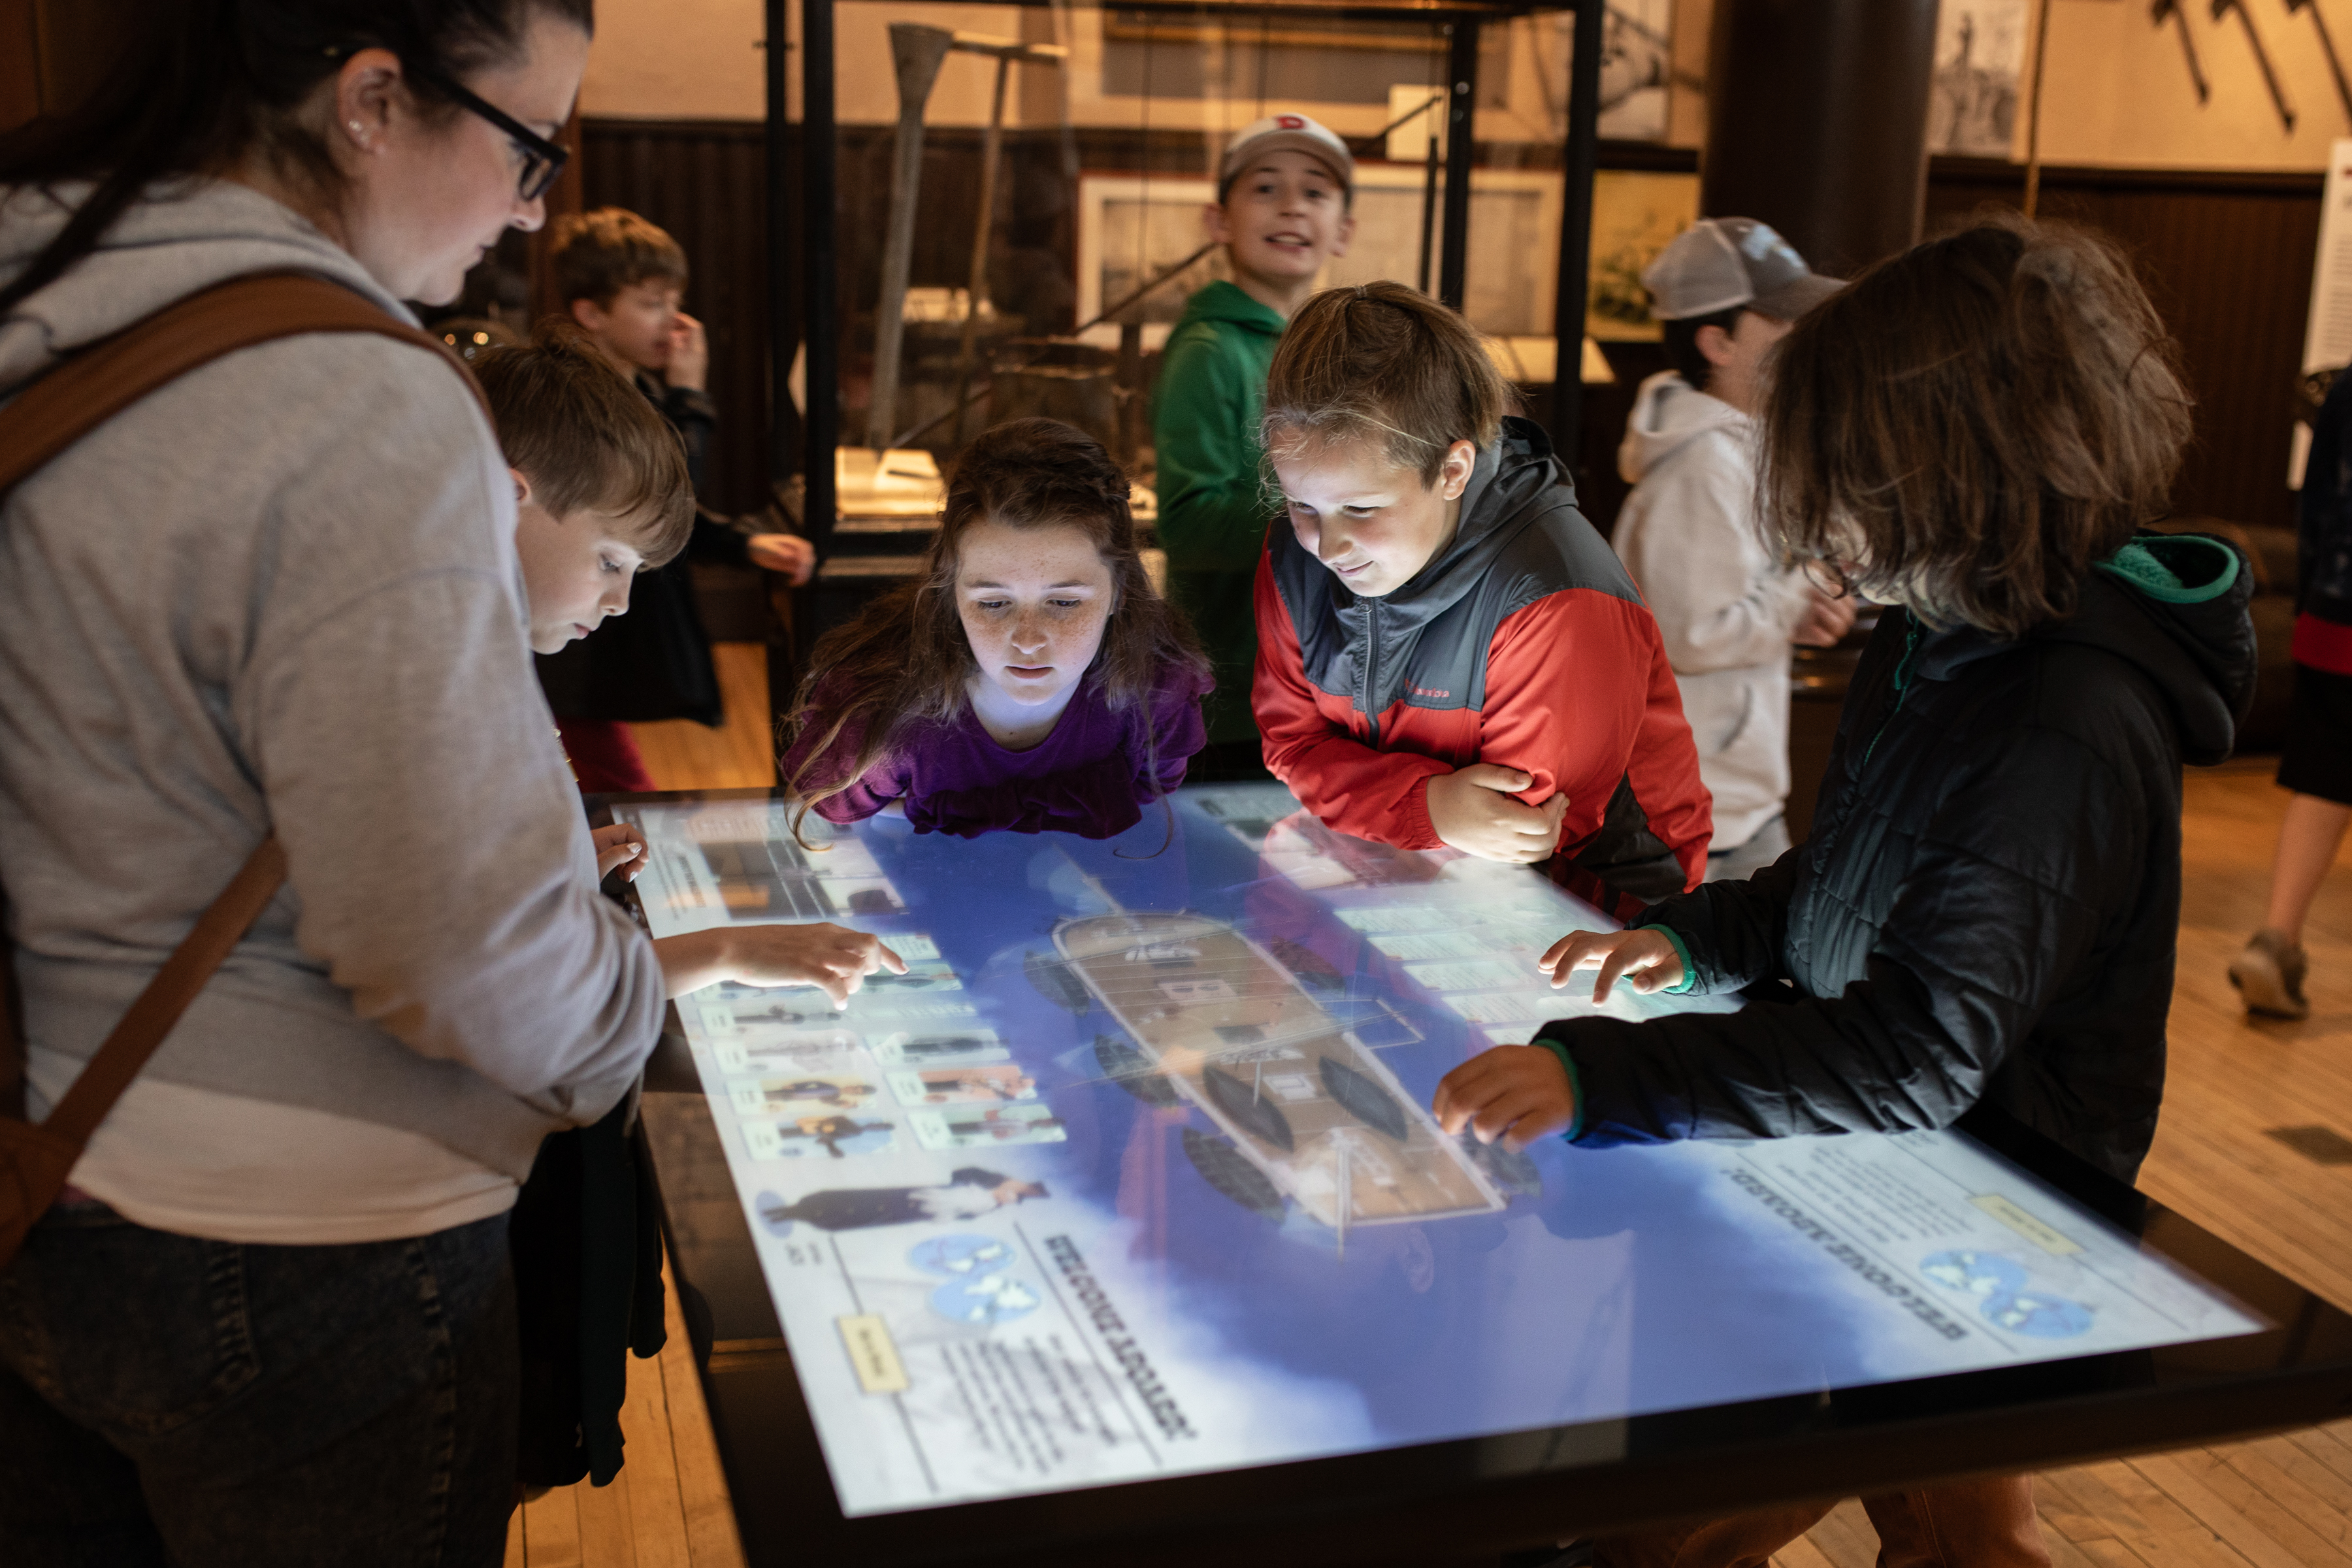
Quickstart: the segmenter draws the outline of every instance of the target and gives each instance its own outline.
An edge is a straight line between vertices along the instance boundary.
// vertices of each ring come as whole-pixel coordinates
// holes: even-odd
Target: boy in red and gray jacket
[[[1701,880],[1711,828],[1710,805],[1655,623],[1616,558],[1575,507],[1573,489],[1540,428],[1503,414],[1510,395],[1471,328],[1451,310],[1402,284],[1377,283],[1320,294],[1298,312],[1275,356],[1266,390],[1265,443],[1292,527],[1272,529],[1255,587],[1259,650],[1252,700],[1270,768],[1328,827],[1409,849],[1448,846],[1485,858],[1545,866],[1555,881],[1622,918]]]

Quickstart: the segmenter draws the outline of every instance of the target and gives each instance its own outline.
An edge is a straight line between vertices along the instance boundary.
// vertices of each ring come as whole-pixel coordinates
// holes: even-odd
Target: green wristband
[[[1561,1063],[1569,1079],[1574,1110],[1570,1127],[1560,1135],[1563,1141],[1572,1142],[1581,1131],[1585,1118],[1585,1108],[1580,1073],[1577,1065],[1562,1042],[1548,1037],[1538,1037],[1531,1043],[1549,1050]]]
[[[1660,994],[1679,994],[1690,992],[1696,979],[1696,971],[1688,948],[1683,938],[1670,927],[1663,925],[1653,925],[1638,929],[1656,931],[1665,936],[1673,945],[1683,967],[1682,978],[1675,984],[1663,988]]]

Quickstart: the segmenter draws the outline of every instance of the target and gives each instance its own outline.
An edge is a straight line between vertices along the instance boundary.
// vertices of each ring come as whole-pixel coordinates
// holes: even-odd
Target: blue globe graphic
[[[1936,1284],[1987,1300],[2005,1299],[2024,1289],[2029,1279],[2025,1269],[2013,1260],[2000,1254],[1969,1250],[1949,1250],[1931,1255],[1920,1264],[1921,1272]]]
[[[911,1249],[908,1256],[909,1264],[919,1270],[954,1280],[992,1273],[1009,1266],[1015,1259],[1012,1245],[993,1237],[965,1234],[956,1234],[927,1239]]]
[[[954,1279],[937,1288],[929,1299],[932,1310],[952,1321],[976,1327],[991,1327],[1026,1317],[1043,1303],[1038,1290],[1008,1274],[993,1273],[980,1277]]]
[[[2090,1310],[2073,1300],[2037,1292],[2022,1292],[1985,1301],[1981,1310],[1989,1321],[2010,1331],[2032,1337],[2052,1339],[2076,1337],[2089,1331],[2094,1321]]]

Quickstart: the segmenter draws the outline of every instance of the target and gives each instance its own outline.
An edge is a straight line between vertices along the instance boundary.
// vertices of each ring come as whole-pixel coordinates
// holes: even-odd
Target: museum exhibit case
[[[1137,479],[1139,519],[1150,524],[1154,493],[1150,403],[1161,345],[1192,293],[1226,270],[1202,222],[1232,134],[1271,113],[1311,116],[1345,140],[1356,160],[1353,241],[1323,269],[1325,287],[1387,278],[1421,287],[1464,310],[1536,419],[1573,450],[1582,384],[1612,376],[1595,340],[1654,334],[1638,270],[1692,214],[1696,184],[1686,174],[1616,171],[1595,185],[1598,141],[1662,140],[1670,89],[1671,0],[1577,5],[1275,3],[1256,5],[917,5],[810,0],[772,5],[770,71],[772,254],[800,256],[793,299],[778,271],[776,363],[800,363],[803,442],[777,464],[799,469],[791,505],[824,558],[803,636],[810,638],[911,568],[956,451],[988,423],[1031,413],[1062,417],[1098,437]]]

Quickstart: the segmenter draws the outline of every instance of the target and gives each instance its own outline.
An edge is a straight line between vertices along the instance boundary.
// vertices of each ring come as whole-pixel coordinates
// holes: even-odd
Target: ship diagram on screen
[[[1219,1126],[1223,1141],[1187,1133],[1186,1152],[1215,1187],[1248,1205],[1278,1215],[1286,1199],[1343,1237],[1349,1226],[1495,1212],[1509,1201],[1478,1162],[1398,1084],[1392,1074],[1271,954],[1225,922],[1190,913],[1128,912],[1066,920],[1055,931],[1055,943],[1069,972],[1125,1030],[1133,1045],[1105,1037],[1097,1047],[1107,1074],[1146,1099],[1181,1094]]]

